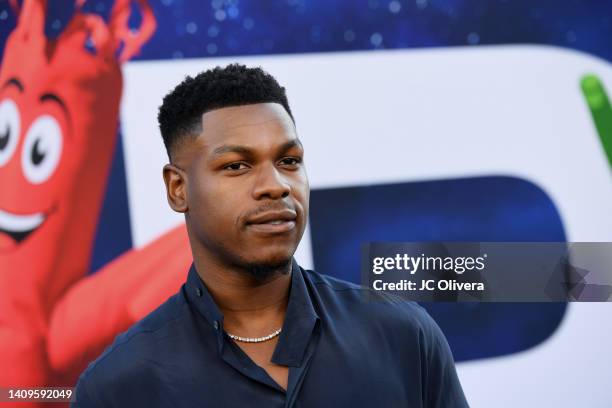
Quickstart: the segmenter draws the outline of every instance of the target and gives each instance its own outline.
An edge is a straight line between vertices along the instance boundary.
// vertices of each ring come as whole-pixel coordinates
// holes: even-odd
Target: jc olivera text
[[[486,286],[481,282],[459,282],[455,280],[426,280],[420,281],[420,285],[413,281],[404,279],[397,282],[385,282],[382,280],[374,280],[372,284],[373,289],[377,291],[461,291],[484,291]]]

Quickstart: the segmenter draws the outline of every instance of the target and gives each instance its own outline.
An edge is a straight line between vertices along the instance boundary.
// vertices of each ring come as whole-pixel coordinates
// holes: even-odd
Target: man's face
[[[290,261],[304,232],[308,214],[309,187],[303,160],[304,152],[290,117],[279,103],[262,103],[243,106],[223,108],[205,113],[202,118],[202,133],[196,138],[188,138],[175,151],[172,162],[184,169],[185,179],[184,188],[186,223],[193,243],[205,251],[204,256],[213,256],[224,262],[244,267],[263,266],[281,266]]]

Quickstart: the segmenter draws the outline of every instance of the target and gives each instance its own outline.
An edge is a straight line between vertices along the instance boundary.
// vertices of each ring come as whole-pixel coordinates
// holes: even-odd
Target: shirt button
[[[197,288],[196,293],[198,297],[201,297],[202,295],[202,290],[199,288]]]
[[[214,321],[213,324],[214,329],[217,330],[219,329],[219,325],[218,321]]]

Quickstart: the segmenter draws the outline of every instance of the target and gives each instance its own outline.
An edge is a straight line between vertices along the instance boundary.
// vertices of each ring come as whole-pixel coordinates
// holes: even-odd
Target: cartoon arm
[[[185,279],[192,257],[185,228],[181,226],[175,228],[141,249],[130,250],[103,267],[102,269],[71,287],[55,307],[50,318],[47,348],[51,369],[70,378],[74,378],[109,345],[117,334],[124,331],[159,305],[178,290]]]

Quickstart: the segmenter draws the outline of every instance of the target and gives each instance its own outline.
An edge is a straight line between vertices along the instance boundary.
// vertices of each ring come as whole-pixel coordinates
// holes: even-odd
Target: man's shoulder
[[[92,390],[112,389],[123,384],[135,385],[135,381],[146,385],[152,374],[146,362],[154,360],[158,353],[165,348],[172,339],[180,334],[181,321],[184,317],[187,306],[182,291],[180,291],[124,332],[118,335],[113,342],[97,359],[90,363],[86,370],[80,376],[77,387],[77,396],[87,394],[91,397]]]
[[[385,350],[392,358],[390,364],[398,364],[404,368],[409,366],[420,380],[424,402],[423,406],[468,407],[456,373],[453,356],[445,337],[437,324],[424,308],[417,303],[402,297],[355,284],[309,270],[305,270],[305,275],[321,305],[321,312],[329,316],[328,325],[343,325],[341,333],[350,333],[355,330],[360,342],[366,344],[382,356]]]
[[[340,307],[340,311],[347,310],[352,318],[364,320],[370,324],[388,326],[401,326],[403,331],[407,330],[430,333],[438,327],[424,308],[415,302],[390,293],[376,290],[314,271],[304,269],[306,277],[315,287],[323,302],[332,298],[334,303]]]

